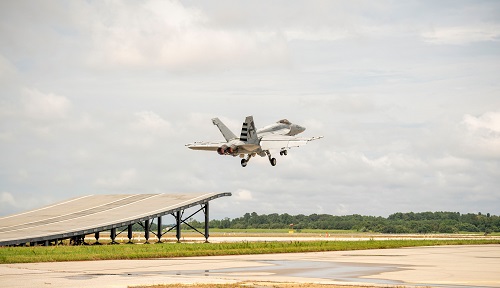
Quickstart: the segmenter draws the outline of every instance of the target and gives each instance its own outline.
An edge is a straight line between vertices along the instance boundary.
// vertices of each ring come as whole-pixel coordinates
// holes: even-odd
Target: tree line
[[[212,220],[208,223],[211,228],[232,229],[248,229],[252,228],[265,229],[281,229],[290,228],[292,223],[294,229],[349,230],[363,232],[398,233],[447,233],[470,232],[478,232],[485,233],[500,232],[500,217],[494,215],[478,213],[461,214],[458,212],[447,212],[395,213],[390,215],[386,218],[382,217],[355,215],[337,216],[322,214],[303,215],[275,214],[277,213],[259,215],[254,212],[244,214],[243,216],[235,219],[225,218],[221,220]],[[190,225],[196,228],[202,229],[204,224],[196,220],[191,220]]]

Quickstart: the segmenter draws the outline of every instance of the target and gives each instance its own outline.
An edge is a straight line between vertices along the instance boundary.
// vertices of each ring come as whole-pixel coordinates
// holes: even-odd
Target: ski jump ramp
[[[184,220],[203,210],[205,216],[205,230],[203,234],[208,241],[209,202],[220,197],[231,196],[229,192],[219,193],[167,194],[126,194],[104,195],[90,195],[74,198],[37,209],[9,216],[0,217],[0,246],[24,245],[28,244],[35,245],[39,244],[44,245],[56,244],[62,239],[70,239],[77,244],[83,242],[86,235],[95,233],[97,240],[101,231],[109,231],[113,242],[118,228],[126,227],[130,236],[132,232],[132,225],[138,223],[144,227],[146,241],[149,237],[149,225],[153,219],[157,218],[158,232],[150,231],[157,236],[159,241],[164,233],[161,229],[161,217],[170,214],[176,219],[176,225],[169,230],[176,228],[177,239],[180,240],[180,224],[185,223],[189,225]],[[199,205],[200,209],[193,214],[183,219],[184,210]]]

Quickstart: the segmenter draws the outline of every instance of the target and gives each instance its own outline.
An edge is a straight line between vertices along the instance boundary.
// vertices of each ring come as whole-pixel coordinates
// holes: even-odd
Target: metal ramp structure
[[[37,209],[9,216],[0,217],[0,246],[31,245],[57,245],[61,240],[70,239],[71,244],[84,244],[85,235],[94,234],[98,242],[100,232],[110,231],[110,238],[114,244],[116,235],[127,230],[130,241],[132,237],[132,225],[138,223],[144,227],[144,236],[147,242],[151,232],[161,241],[161,237],[175,228],[177,241],[181,238],[181,224],[184,223],[204,236],[207,242],[209,237],[209,202],[220,197],[231,196],[229,192],[223,193],[171,194],[126,194],[104,195],[89,195],[68,200]],[[194,228],[185,221],[202,210],[205,216],[205,228],[203,233]],[[162,231],[162,218],[165,214],[174,216],[176,224],[167,231]],[[200,205],[199,210],[184,218],[185,209]],[[157,231],[149,231],[150,225],[155,218],[157,219]]]

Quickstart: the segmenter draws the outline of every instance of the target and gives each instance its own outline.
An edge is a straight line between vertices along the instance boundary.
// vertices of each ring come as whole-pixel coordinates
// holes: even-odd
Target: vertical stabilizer
[[[213,118],[212,120],[213,124],[217,126],[223,135],[227,142],[228,142],[238,137],[230,130],[225,125],[224,123],[217,118]]]
[[[246,117],[245,121],[242,126],[240,137],[240,140],[249,144],[258,144],[258,139],[253,119],[253,116],[249,116],[247,117]]]

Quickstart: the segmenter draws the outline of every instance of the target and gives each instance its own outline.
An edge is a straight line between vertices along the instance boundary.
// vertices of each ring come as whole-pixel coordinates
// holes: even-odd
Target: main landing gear
[[[242,167],[246,167],[248,162],[248,160],[244,159],[241,160],[241,165]]]
[[[274,157],[273,159],[269,151],[265,150],[267,151],[265,151],[272,166],[275,166],[276,164],[276,160]]]
[[[246,159],[242,159],[241,161],[241,165],[242,167],[246,167],[248,163],[249,159],[250,160],[252,156],[252,154],[248,154],[247,158]]]
[[[259,155],[263,157],[266,155],[267,155],[271,165],[274,166],[276,166],[277,160],[276,162],[276,158],[273,158],[270,153],[269,151],[263,151],[266,153],[259,153]],[[250,159],[254,156],[255,156],[255,152],[254,155],[250,154],[248,154],[246,159],[241,159],[241,165],[242,167],[246,167]],[[282,155],[287,155],[285,154],[281,154],[283,151],[279,153]],[[243,157],[243,155],[239,156],[242,157]]]

